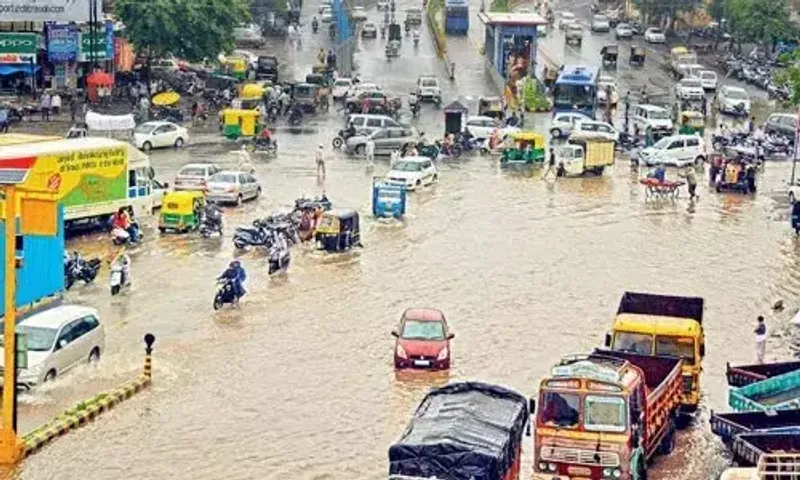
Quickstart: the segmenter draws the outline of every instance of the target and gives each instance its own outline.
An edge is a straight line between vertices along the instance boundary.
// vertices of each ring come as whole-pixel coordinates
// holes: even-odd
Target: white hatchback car
[[[350,78],[341,77],[336,79],[333,85],[332,91],[332,95],[335,100],[340,100],[345,99],[350,89],[354,86],[354,81]]]
[[[588,120],[578,122],[569,137],[570,140],[577,140],[598,139],[611,141],[615,142],[619,142],[619,133],[613,126],[608,123]]]
[[[333,20],[333,13],[331,8],[329,7],[324,7],[324,9],[319,13],[321,13],[320,18],[322,22],[327,23],[331,23]]]
[[[438,180],[438,170],[430,158],[422,156],[404,157],[391,166],[390,171],[386,174],[385,181],[390,184],[404,186],[409,190],[413,190],[424,185],[430,185]]]
[[[666,43],[666,38],[664,32],[659,28],[652,27],[654,28],[649,28],[645,31],[644,38],[647,43],[658,44],[662,44]]]
[[[240,206],[244,200],[256,199],[261,195],[261,186],[258,180],[249,173],[241,171],[223,171],[213,176],[208,180],[207,197],[208,200],[222,203],[232,203]]]
[[[352,8],[351,14],[354,21],[364,21],[367,19],[367,15],[365,10],[364,7],[358,6],[356,6]]]
[[[744,88],[725,85],[718,91],[716,98],[716,106],[720,112],[725,113],[745,115],[749,115],[751,108],[751,103],[749,95]]]
[[[639,161],[647,166],[660,165],[682,167],[704,161],[706,157],[706,151],[704,141],[699,135],[672,135],[661,139],[652,146],[641,150],[639,154]]]
[[[466,121],[464,129],[469,132],[472,137],[476,139],[485,139],[490,137],[495,130],[499,129],[503,135],[520,130],[516,127],[508,127],[498,120],[498,119],[486,116],[471,116]]]
[[[567,26],[576,23],[576,17],[574,13],[570,12],[561,12],[558,25],[559,29],[565,30]]]
[[[179,148],[183,146],[188,140],[189,136],[188,132],[185,128],[170,122],[158,121],[154,121],[141,124],[136,127],[133,132],[134,145],[138,148],[146,152],[154,148],[172,147]]]
[[[705,92],[701,80],[698,78],[682,78],[676,85],[676,97],[681,100],[699,100],[704,98]]]
[[[562,113],[558,113],[554,116],[550,130],[549,129],[551,137],[556,139],[561,138],[566,138],[574,129],[576,124],[582,121],[591,121],[592,119],[585,115],[579,113],[563,112]]]
[[[705,91],[716,91],[718,84],[718,75],[714,71],[708,70],[703,70],[699,72],[698,76]]]
[[[74,305],[62,305],[33,315],[21,321],[17,326],[17,332],[25,334],[27,341],[27,368],[21,368],[17,380],[18,385],[29,389],[39,384],[52,380],[78,365],[98,361],[105,348],[104,328],[100,322],[98,311],[92,308]],[[4,361],[0,357],[0,365]]]

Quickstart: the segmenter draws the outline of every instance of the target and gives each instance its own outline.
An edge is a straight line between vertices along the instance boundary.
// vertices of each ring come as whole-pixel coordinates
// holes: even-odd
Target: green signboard
[[[89,61],[92,56],[95,61],[100,61],[113,60],[114,43],[113,28],[111,23],[97,26],[97,31],[92,35],[88,30],[80,32],[80,49],[78,57],[78,62],[84,62]]]
[[[36,61],[36,53],[39,46],[39,35],[34,33],[1,32],[0,35],[0,64],[7,63],[28,63]]]

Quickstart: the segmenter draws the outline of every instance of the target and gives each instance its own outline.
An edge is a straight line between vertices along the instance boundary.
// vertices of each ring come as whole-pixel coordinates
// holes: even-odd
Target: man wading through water
[[[550,147],[549,155],[548,166],[542,177],[543,180],[546,180],[549,174],[552,172],[555,181],[557,177],[556,169],[555,166],[556,162],[555,149]]]

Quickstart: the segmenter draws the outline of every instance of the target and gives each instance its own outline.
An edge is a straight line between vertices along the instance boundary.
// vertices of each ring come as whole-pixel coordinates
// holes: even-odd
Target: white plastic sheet
[[[133,130],[136,125],[133,114],[119,115],[104,115],[89,111],[86,114],[85,122],[89,130],[104,131],[116,131]]]

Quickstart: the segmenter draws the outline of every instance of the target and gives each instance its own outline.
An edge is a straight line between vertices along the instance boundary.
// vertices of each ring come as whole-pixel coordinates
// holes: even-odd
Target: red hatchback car
[[[402,316],[398,328],[391,333],[396,339],[394,353],[394,361],[396,369],[415,368],[443,370],[450,368],[450,341],[455,335],[449,332],[445,316],[441,311],[434,309],[411,308],[405,311]]]

